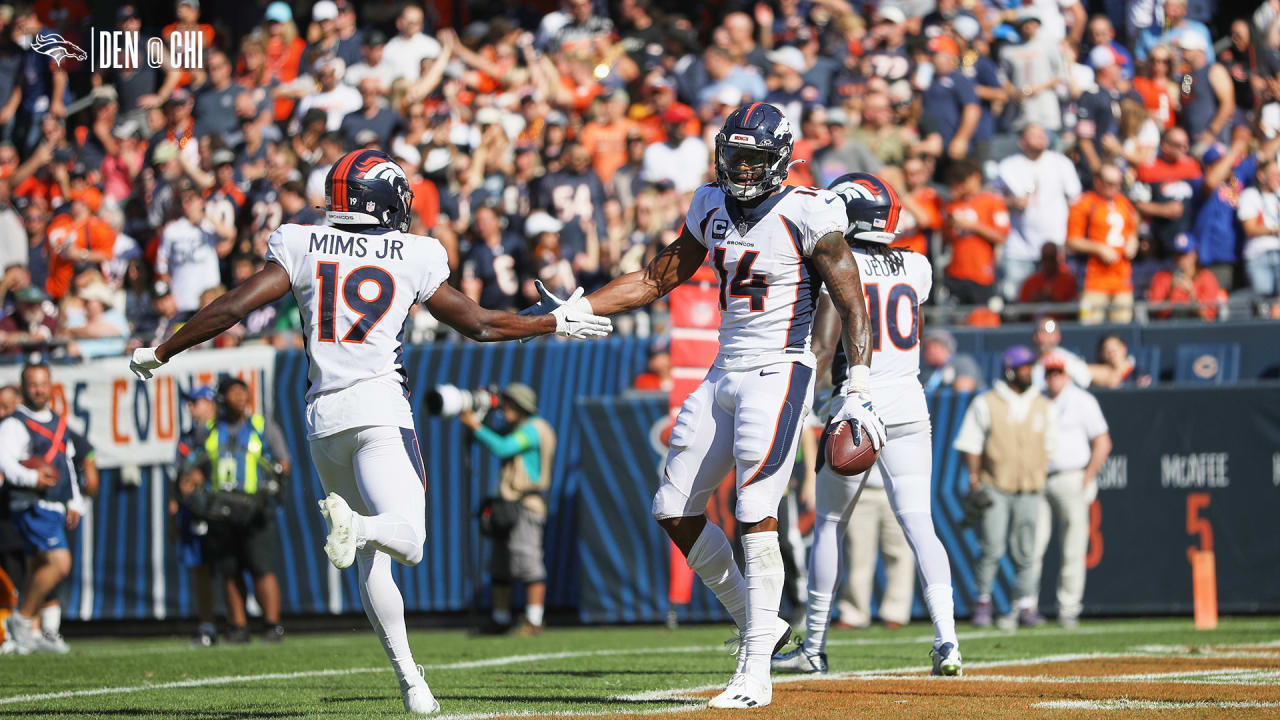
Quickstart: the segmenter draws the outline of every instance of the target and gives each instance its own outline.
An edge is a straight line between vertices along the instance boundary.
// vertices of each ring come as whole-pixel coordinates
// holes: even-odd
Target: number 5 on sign
[[[1208,520],[1200,515],[1201,511],[1209,506],[1211,498],[1210,493],[1190,493],[1187,498],[1186,530],[1189,535],[1198,536],[1200,547],[1188,547],[1188,557],[1192,567],[1193,593],[1195,624],[1197,629],[1216,629],[1218,617],[1216,589],[1216,572],[1212,528]]]

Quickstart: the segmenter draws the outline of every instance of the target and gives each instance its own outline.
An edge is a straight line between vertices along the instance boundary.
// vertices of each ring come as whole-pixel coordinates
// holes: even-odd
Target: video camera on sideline
[[[430,415],[442,417],[454,417],[465,411],[471,410],[483,419],[486,414],[500,405],[501,391],[495,384],[481,389],[467,390],[448,384],[441,384],[427,391],[425,406]]]

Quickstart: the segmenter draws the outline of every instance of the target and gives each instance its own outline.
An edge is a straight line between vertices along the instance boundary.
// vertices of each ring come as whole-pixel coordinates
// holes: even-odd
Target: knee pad
[[[651,507],[651,513],[656,520],[662,520],[674,517],[683,517],[691,514],[688,510],[689,496],[673,483],[665,480],[654,495]]]
[[[425,537],[425,533],[414,526],[413,531],[415,540],[412,546],[412,552],[406,555],[402,563],[409,566],[415,566],[422,561],[424,553]]]

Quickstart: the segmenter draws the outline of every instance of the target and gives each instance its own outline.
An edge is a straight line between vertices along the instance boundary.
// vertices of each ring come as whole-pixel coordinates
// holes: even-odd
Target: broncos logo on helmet
[[[832,182],[828,189],[840,196],[845,203],[848,225],[845,235],[847,240],[859,240],[887,245],[895,239],[901,208],[901,202],[892,187],[880,177],[871,173],[857,172],[843,175]]]
[[[739,200],[747,200],[767,194],[778,187],[787,177],[794,139],[788,120],[776,107],[762,102],[742,106],[730,113],[715,139],[715,161],[716,177],[727,193]]]
[[[335,225],[357,225],[370,224],[408,232],[410,225],[410,208],[414,195],[410,189],[408,179],[401,167],[386,153],[378,150],[361,149],[346,154],[331,168],[325,179],[326,220]]]

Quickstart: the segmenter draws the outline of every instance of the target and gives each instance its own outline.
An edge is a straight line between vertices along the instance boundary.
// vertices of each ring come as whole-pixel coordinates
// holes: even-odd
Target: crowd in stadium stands
[[[362,145],[387,149],[412,178],[415,231],[443,241],[459,288],[489,308],[520,308],[534,301],[533,279],[565,294],[639,267],[677,236],[691,192],[713,178],[712,141],[727,111],[755,100],[782,107],[798,137],[789,184],[824,185],[847,171],[877,171],[898,188],[904,207],[900,244],[931,256],[941,280],[929,302],[1000,308],[998,301],[1077,303],[1081,321],[1129,321],[1136,300],[1169,301],[1150,315],[1213,318],[1225,297],[1244,297],[1259,314],[1280,315],[1280,3],[1269,0],[1257,8],[1211,0],[882,0],[772,0],[704,5],[662,0],[564,0],[559,6],[492,0],[458,4],[336,1],[151,5],[120,5],[111,18],[91,17],[88,2],[0,6],[0,355],[43,349],[74,357],[113,355],[161,340],[199,307],[251,275],[262,262],[268,235],[281,223],[323,223],[323,178],[342,153]],[[55,60],[28,48],[50,32],[88,48],[90,24],[168,38],[175,29],[203,35],[202,67],[88,71],[87,61]],[[259,311],[215,344],[265,337],[285,348],[300,344],[298,316],[289,298]],[[661,332],[660,306],[620,323],[624,331]],[[424,342],[441,332],[424,311],[411,320],[407,339]]]

